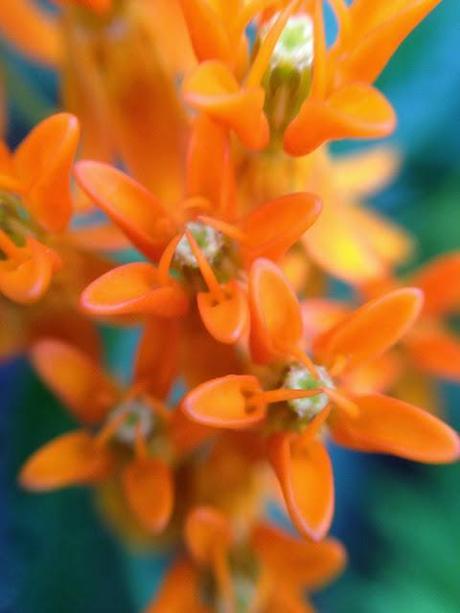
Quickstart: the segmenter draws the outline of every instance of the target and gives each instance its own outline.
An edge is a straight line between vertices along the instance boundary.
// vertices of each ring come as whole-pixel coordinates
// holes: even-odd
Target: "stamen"
[[[239,229],[233,225],[220,220],[201,215],[198,219],[204,224],[213,228],[217,231],[229,237],[230,238],[239,242],[244,242],[247,238],[246,234]]]
[[[212,269],[194,237],[190,231],[187,229],[185,234],[193,254],[196,260],[201,273],[211,293],[218,302],[225,300],[225,294],[217,280]]]
[[[223,246],[223,237],[221,233],[209,225],[199,221],[186,223],[184,235],[180,239],[177,245],[175,255],[177,261],[180,265],[195,268],[199,268],[199,261],[195,254],[191,243],[187,237],[187,233],[191,234],[198,247],[203,254],[206,261],[212,264],[220,253]]]
[[[313,374],[301,364],[293,364],[290,368],[285,378],[283,386],[290,390],[310,390],[310,396],[297,399],[293,399],[288,402],[289,406],[295,411],[300,418],[311,420],[325,409],[329,403],[329,398],[326,391],[334,386],[333,382],[325,368],[319,366],[315,366],[315,373]]]
[[[350,417],[357,417],[359,413],[359,407],[351,400],[334,389],[328,388],[322,388],[323,393],[329,396],[332,401],[339,407],[348,413]]]
[[[114,437],[121,442],[130,445],[135,445],[139,436],[146,437],[152,432],[155,421],[155,417],[151,410],[144,402],[137,400],[128,400],[119,405],[111,414],[111,420],[98,437],[104,436],[104,440]],[[103,431],[107,431],[106,435]]]

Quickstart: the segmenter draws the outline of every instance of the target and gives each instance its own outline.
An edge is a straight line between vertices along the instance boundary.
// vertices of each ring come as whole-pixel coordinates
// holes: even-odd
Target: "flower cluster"
[[[460,380],[460,344],[448,325],[460,302],[460,253],[447,254],[406,280],[399,278],[395,269],[411,256],[413,241],[404,231],[365,207],[362,201],[390,181],[398,166],[398,154],[386,147],[338,158],[327,149],[330,141],[387,137],[396,127],[393,106],[373,84],[398,47],[440,0],[329,0],[336,28],[332,44],[326,42],[323,0],[59,0],[57,12],[47,13],[28,0],[2,0],[0,11],[1,26],[11,43],[36,60],[55,66],[61,77],[64,111],[40,122],[13,153],[0,143],[0,313],[6,324],[0,334],[0,354],[5,358],[25,349],[38,375],[81,425],[55,438],[26,460],[19,477],[22,486],[36,492],[77,485],[93,487],[104,517],[127,542],[149,547],[178,546],[181,552],[147,611],[154,613],[213,611],[262,613],[312,610],[303,595],[337,576],[345,564],[345,549],[328,535],[334,512],[334,476],[328,449],[330,442],[361,452],[384,453],[424,463],[452,463],[460,456],[460,439],[428,403],[416,407],[409,394],[407,379],[438,376]],[[129,386],[115,379],[102,362],[98,323],[143,327]],[[297,538],[266,522],[263,510],[272,498],[284,505],[298,533]],[[328,296],[328,279],[340,279],[353,289],[354,301],[341,302]],[[128,247],[137,250],[129,263],[117,264],[115,256]]]

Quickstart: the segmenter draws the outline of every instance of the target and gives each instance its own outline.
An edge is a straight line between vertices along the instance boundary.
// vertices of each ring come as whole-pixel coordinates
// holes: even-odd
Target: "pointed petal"
[[[278,261],[287,251],[317,219],[322,208],[319,198],[311,194],[305,193],[295,193],[277,198],[260,206],[241,221],[239,227],[248,237],[243,246],[243,251],[248,264],[258,257],[263,257]]]
[[[97,363],[80,350],[62,341],[53,339],[45,339],[37,342],[33,345],[30,354],[33,365],[44,382],[79,421],[96,424],[102,420],[110,409],[114,407],[119,399],[120,393],[115,383],[100,367]]]
[[[67,113],[59,113],[48,118],[37,125],[22,142],[15,152],[14,157],[14,164],[17,176],[21,183],[26,205],[31,214],[41,226],[50,232],[62,232],[69,223],[72,212],[72,199],[70,187],[72,166],[78,144],[80,131],[78,120],[75,116]]]
[[[250,272],[249,287],[249,300],[251,315],[250,344],[252,357],[260,363],[266,363],[281,357],[285,357],[289,350],[297,347],[302,340],[303,330],[303,325],[300,307],[295,294],[279,268],[269,260],[259,259],[253,265]]]
[[[182,403],[181,408],[189,418],[202,424],[215,427],[234,429],[241,429],[251,427],[265,420],[266,405],[262,402],[248,402],[248,396],[252,393],[256,394],[261,391],[257,378],[249,375],[229,375],[201,384],[187,394]]]
[[[123,471],[121,476],[123,489],[129,506],[135,517],[145,529],[154,534],[161,533],[169,521],[172,512],[174,495],[171,471],[162,461],[152,458],[145,458],[131,461]]]
[[[200,604],[198,600],[198,595],[200,591],[199,578],[198,574],[193,565],[189,561],[180,560],[173,567],[166,576],[157,595],[148,606],[144,613],[185,613],[211,613],[209,609]]]
[[[168,395],[177,372],[177,364],[180,336],[180,328],[178,322],[173,319],[150,318],[147,322],[140,343],[138,347],[134,369],[134,384],[141,386],[143,390],[157,398],[162,399]]]
[[[436,316],[442,315],[458,309],[460,305],[460,252],[452,252],[454,253],[445,254],[438,257],[424,266],[412,280],[412,284],[423,290],[425,296],[424,313]]]
[[[268,144],[269,136],[268,123],[263,111],[265,95],[264,91],[261,87],[241,88],[232,73],[224,64],[214,61],[208,61],[199,65],[186,79],[183,86],[185,100],[195,109],[206,113],[212,118],[228,128],[234,130],[244,145],[250,149],[258,150],[263,148]]]
[[[161,203],[148,191],[137,182],[118,170],[107,164],[90,161],[81,161],[75,165],[75,176],[80,186],[93,201],[99,206],[126,235],[132,242],[134,246],[147,256],[155,260],[159,258],[164,248],[174,233],[174,226]]]
[[[258,552],[271,575],[281,584],[311,590],[319,589],[334,579],[344,568],[346,561],[346,553],[343,545],[334,539],[326,539],[320,543],[316,543],[298,539],[274,526],[267,523],[260,523],[254,529],[251,539],[254,548]]]
[[[228,548],[232,540],[232,531],[230,522],[224,514],[213,507],[203,506],[196,508],[188,514],[185,526],[185,538],[188,549],[194,558],[201,564],[211,564],[216,547]]]
[[[46,491],[77,484],[89,484],[105,477],[110,469],[111,459],[106,449],[97,447],[92,439],[86,432],[76,431],[62,435],[48,443],[33,454],[27,461],[21,471],[19,479],[22,486],[30,490]]]
[[[322,362],[331,365],[335,358],[347,359],[347,370],[367,362],[371,361],[381,355],[399,341],[414,323],[420,312],[422,305],[422,293],[417,288],[402,288],[390,292],[367,303],[352,314],[341,323],[335,329],[319,338],[315,344],[315,353],[319,355]]]
[[[329,456],[323,445],[319,442],[303,439],[297,435],[282,434],[273,436],[269,443],[269,457],[281,486],[285,502],[292,520],[301,534],[316,541],[322,539],[328,531],[332,520],[334,505],[334,488],[332,468]]]
[[[428,373],[437,377],[449,379],[455,381],[460,381],[460,341],[447,331],[436,327],[425,329],[421,327],[407,338],[405,342],[405,347],[409,352],[410,358],[418,368]]]
[[[335,92],[324,102],[309,98],[303,105],[299,113],[285,131],[284,142],[284,148],[290,155],[301,156],[312,152],[322,144],[330,141],[344,139],[381,138],[390,134],[396,128],[396,118],[393,108],[383,95],[373,87],[363,84],[351,84]]]
[[[352,398],[360,410],[358,416],[351,420],[344,412],[337,411],[331,421],[331,431],[334,439],[337,443],[356,450],[389,454],[416,461],[428,463],[445,463],[455,461],[460,456],[460,440],[456,432],[437,418],[420,408],[396,399],[376,394],[357,396]]]
[[[188,305],[187,297],[179,286],[173,282],[167,285],[161,285],[157,269],[147,263],[131,263],[114,269],[103,275],[88,286],[83,293],[81,299],[82,306],[87,312],[97,316],[126,315],[151,315],[163,317],[176,317],[184,314]]]
[[[29,237],[25,246],[18,249],[18,260],[0,261],[0,292],[13,301],[22,304],[31,304],[39,301],[48,290],[51,283],[53,274],[59,266],[60,261],[56,253],[52,250],[34,239]]]
[[[217,341],[228,344],[232,344],[238,341],[248,326],[249,314],[246,296],[237,282],[233,281],[221,287],[225,293],[225,298],[220,301],[216,301],[213,295],[207,292],[202,292],[197,295],[197,304],[203,323],[208,331]]]

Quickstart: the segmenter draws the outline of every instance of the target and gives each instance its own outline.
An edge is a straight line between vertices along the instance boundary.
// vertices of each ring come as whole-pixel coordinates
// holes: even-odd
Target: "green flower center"
[[[137,429],[140,428],[140,431],[144,438],[149,436],[152,432],[154,427],[154,416],[151,410],[145,404],[138,400],[133,400],[122,403],[115,408],[110,417],[111,419],[116,418],[120,415],[124,414],[127,416],[117,430],[115,436],[118,441],[129,445],[133,444],[136,438]]]
[[[224,242],[223,235],[213,228],[200,222],[189,222],[186,226],[187,230],[191,233],[209,263],[213,264],[221,252]],[[176,247],[175,258],[176,262],[181,266],[185,266],[197,269],[199,264],[196,259],[186,235],[184,234]]]
[[[294,390],[313,390],[324,387],[334,389],[334,384],[326,369],[320,366],[316,366],[318,376],[316,379],[309,370],[301,364],[296,363],[290,366],[283,383],[283,387]],[[322,411],[325,409],[329,402],[328,394],[319,391],[318,394],[310,397],[288,401],[288,405],[292,408],[301,419],[311,420]]]

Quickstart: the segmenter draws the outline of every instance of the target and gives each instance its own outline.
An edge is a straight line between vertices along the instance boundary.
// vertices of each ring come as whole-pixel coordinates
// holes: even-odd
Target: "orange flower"
[[[0,142],[0,250],[3,256],[0,262],[0,291],[10,299],[22,303],[36,302],[47,292],[53,275],[60,268],[60,259],[56,252],[46,244],[49,236],[57,235],[65,230],[70,220],[72,209],[70,186],[70,174],[79,136],[78,120],[72,115],[61,113],[48,118],[35,127],[13,154]]]
[[[270,139],[266,112],[275,144],[281,136],[287,153],[296,156],[308,154],[325,142],[346,138],[373,138],[386,136],[394,130],[396,123],[394,111],[386,99],[372,84],[397,48],[410,32],[440,0],[413,1],[402,5],[399,0],[387,3],[383,9],[371,0],[358,0],[349,7],[341,0],[331,1],[340,28],[332,49],[327,50],[323,20],[323,0],[268,2],[233,3],[233,13],[225,13],[224,2],[209,3],[204,0],[183,1],[184,12],[199,64],[184,83],[185,99],[192,107],[206,113],[216,121],[233,130],[248,148],[259,149],[266,147]],[[275,4],[281,9],[277,12],[271,11],[259,21],[258,48],[249,66],[244,51],[244,25],[266,6]]]
[[[125,391],[91,359],[82,352],[67,344],[56,340],[42,340],[33,347],[31,354],[35,368],[46,383],[75,417],[86,426],[103,425],[97,434],[86,428],[61,435],[34,453],[21,470],[20,481],[23,486],[34,491],[45,491],[77,484],[95,485],[110,477],[118,479],[131,513],[143,529],[154,534],[162,531],[170,519],[174,500],[172,463],[177,454],[182,453],[180,441],[175,443],[175,430],[184,428],[183,418],[166,409],[161,400],[168,392],[175,373],[175,348],[178,338],[174,326],[150,320],[138,351],[133,384]]]
[[[344,548],[332,538],[318,544],[299,541],[267,523],[255,524],[248,537],[237,538],[227,517],[211,507],[197,507],[188,516],[185,528],[185,537],[190,557],[176,562],[167,577],[158,595],[148,607],[146,613],[180,613],[185,610],[203,613],[223,609],[231,613],[235,613],[242,607],[246,610],[268,613],[274,613],[282,610],[290,613],[313,612],[312,606],[304,600],[303,590],[314,591],[333,580],[343,569],[346,559]],[[210,578],[205,582],[205,578],[210,572]]]
[[[240,281],[241,273],[259,256],[279,259],[314,222],[321,209],[319,201],[311,194],[295,193],[265,203],[248,215],[238,218],[235,208],[234,183],[229,157],[228,141],[220,129],[203,117],[197,120],[189,154],[187,179],[188,197],[173,208],[168,208],[140,185],[119,171],[104,164],[93,162],[79,162],[76,166],[76,176],[80,185],[122,230],[139,250],[152,260],[159,260],[158,268],[148,263],[133,263],[114,269],[90,285],[82,295],[82,304],[87,312],[100,316],[153,314],[168,317],[182,316],[187,309],[188,293],[196,293],[197,306],[202,320],[210,334],[220,342],[233,344],[242,336],[248,325],[248,310],[244,287]],[[175,279],[169,275],[170,267],[176,271]],[[208,172],[211,167],[216,174]]]
[[[332,467],[320,435],[326,425],[334,442],[361,451],[386,453],[417,461],[435,463],[449,462],[458,458],[460,451],[459,438],[453,430],[432,415],[412,405],[377,393],[357,394],[347,388],[347,378],[352,371],[384,354],[410,329],[422,307],[422,295],[419,289],[409,288],[398,289],[368,303],[316,338],[313,343],[314,363],[303,351],[303,323],[300,309],[295,295],[278,268],[271,262],[261,259],[255,262],[251,270],[249,289],[252,322],[250,343],[253,360],[268,367],[265,376],[231,375],[204,383],[189,393],[182,403],[182,408],[191,419],[209,426],[234,429],[259,427],[261,433],[267,435],[267,453],[278,477],[292,519],[301,532],[315,539],[321,539],[329,528],[333,513],[334,495]]]

